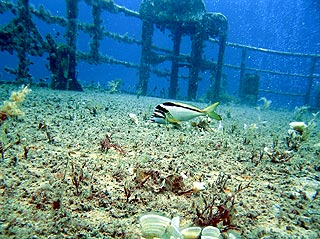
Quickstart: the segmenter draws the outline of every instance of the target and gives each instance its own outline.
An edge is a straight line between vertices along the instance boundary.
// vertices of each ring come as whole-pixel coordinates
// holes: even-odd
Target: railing
[[[19,64],[17,69],[13,69],[5,68],[6,71],[15,75],[18,81],[27,81],[23,83],[30,83],[32,78],[28,68],[30,64],[29,55],[42,57],[44,53],[48,53],[50,57],[49,63],[53,77],[51,87],[57,89],[61,88],[68,89],[80,89],[80,84],[77,84],[76,73],[76,61],[85,61],[91,64],[116,64],[135,69],[139,71],[141,67],[140,63],[120,60],[107,55],[102,55],[99,51],[100,43],[103,38],[110,38],[121,42],[125,44],[133,44],[142,45],[141,41],[127,35],[123,35],[113,32],[107,31],[102,25],[101,13],[104,11],[114,14],[122,13],[126,16],[140,19],[139,13],[117,4],[110,0],[85,0],[84,2],[91,7],[93,24],[78,22],[78,0],[66,0],[67,8],[66,18],[52,15],[43,5],[37,9],[30,5],[28,0],[18,0],[17,5],[9,1],[0,1],[0,14],[9,11],[16,17],[7,24],[0,27],[0,50],[11,52],[16,51],[19,59]],[[319,63],[320,55],[316,54],[306,54],[274,51],[270,50],[227,42],[226,47],[238,48],[242,50],[242,55],[239,65],[224,63],[222,67],[236,69],[240,71],[240,85],[239,94],[241,98],[244,85],[243,80],[246,72],[250,71],[252,72],[305,78],[308,82],[308,87],[304,95],[304,104],[311,104],[311,95],[314,91],[315,79],[319,79],[320,75],[315,72],[317,63]],[[246,66],[246,59],[249,51],[257,51],[266,54],[274,54],[286,57],[308,58],[311,62],[308,74],[293,73],[267,69],[251,68]],[[32,15],[37,18],[49,24],[57,24],[66,28],[66,44],[55,42],[49,34],[44,38],[39,32],[35,24],[32,20]],[[152,45],[152,51],[160,53],[162,61],[168,61],[177,60],[181,63],[190,63],[190,55],[179,54],[177,57],[172,50],[164,49]],[[83,52],[76,49],[77,34],[78,30],[90,35],[90,48],[88,52]],[[160,70],[153,66],[150,71],[160,77],[170,77],[170,69],[166,70]],[[283,92],[280,94],[289,94],[293,96],[300,96],[302,95],[288,92]],[[220,42],[216,39],[208,39],[211,43],[216,44]],[[270,92],[268,89],[259,89],[259,91]],[[320,100],[313,106],[320,107]],[[180,74],[179,78],[189,78]],[[228,62],[227,58],[224,62]]]
[[[261,48],[249,46],[233,43],[228,43],[227,41],[226,45],[232,47],[240,48],[242,51],[242,57],[240,66],[231,65],[226,63],[225,66],[231,68],[240,69],[241,73],[240,74],[240,82],[243,80],[245,71],[250,71],[260,73],[258,72],[265,73],[269,73],[269,74],[304,78],[308,81],[308,85],[307,90],[302,96],[304,96],[304,103],[310,105],[311,99],[312,86],[314,86],[314,79],[316,78],[320,79],[320,74],[316,74],[315,70],[317,62],[320,62],[320,54],[308,54],[289,52],[278,51]],[[309,73],[308,75],[304,74],[284,72],[280,71],[267,70],[263,69],[251,68],[246,67],[246,59],[249,51],[255,51],[262,52],[266,54],[271,54],[278,55],[286,57],[305,58],[310,60]],[[286,92],[281,94],[285,94],[293,96],[301,96],[301,94]],[[276,94],[280,92],[272,92],[274,91],[260,89],[260,91],[269,92]],[[319,94],[318,97],[320,96],[320,92],[316,92]],[[239,91],[241,92],[241,88]],[[319,105],[316,107],[320,107]]]

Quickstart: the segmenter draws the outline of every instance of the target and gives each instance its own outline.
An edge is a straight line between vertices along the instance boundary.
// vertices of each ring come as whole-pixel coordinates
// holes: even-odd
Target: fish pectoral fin
[[[168,112],[166,115],[166,120],[168,123],[175,124],[180,124],[181,122],[172,116],[171,113]]]
[[[215,119],[220,121],[221,120],[222,120],[221,116],[215,112],[215,110],[219,104],[219,102],[217,102],[207,107],[202,111],[210,117],[210,118]]]
[[[166,120],[170,123],[175,124],[179,124],[182,122],[174,118],[169,118]]]

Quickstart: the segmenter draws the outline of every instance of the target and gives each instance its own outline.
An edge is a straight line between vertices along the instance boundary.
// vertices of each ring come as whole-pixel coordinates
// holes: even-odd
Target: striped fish
[[[216,113],[215,110],[220,102],[217,102],[213,104],[202,110],[194,106],[182,103],[174,102],[166,102],[156,106],[154,112],[151,117],[149,121],[154,122],[161,124],[167,124],[169,123],[178,124],[182,121],[187,121],[193,118],[200,116],[208,115],[210,118],[218,120],[222,120],[221,116]]]

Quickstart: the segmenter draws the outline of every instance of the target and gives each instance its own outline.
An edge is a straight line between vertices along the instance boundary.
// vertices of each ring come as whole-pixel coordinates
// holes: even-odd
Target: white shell
[[[194,193],[198,193],[199,191],[207,189],[205,187],[205,182],[199,182],[195,181],[194,183],[193,181],[193,187],[192,189]]]
[[[181,233],[184,239],[197,239],[199,236],[202,230],[202,228],[200,227],[188,227],[190,228],[186,228],[181,231]]]
[[[289,125],[291,128],[297,131],[302,133],[308,126],[307,125],[305,122],[291,122]]]
[[[241,234],[237,231],[233,230],[229,230],[227,234],[228,235],[228,239],[241,239]]]
[[[171,224],[172,225],[169,225],[166,231],[166,235],[167,233],[170,237],[170,239],[172,238],[175,239],[183,239],[183,237],[180,231],[180,218],[181,217],[177,216],[173,218],[172,217]]]
[[[219,229],[215,227],[211,226],[208,226],[204,228],[203,227],[201,239],[210,239],[219,238],[220,234],[221,234]]]
[[[177,227],[172,224],[170,225],[169,225],[166,231],[165,236],[168,236],[163,238],[178,239],[184,239],[180,231]]]
[[[169,218],[162,216],[154,214],[148,214],[140,217],[139,221],[141,226],[142,235],[145,237],[150,238],[156,237],[161,238],[166,232],[167,228],[170,224],[171,220]]]
[[[137,125],[139,124],[139,121],[137,115],[133,113],[129,113],[129,117],[132,122]]]
[[[180,230],[180,218],[181,217],[177,216],[173,218],[172,217],[171,224],[172,225],[178,230]]]

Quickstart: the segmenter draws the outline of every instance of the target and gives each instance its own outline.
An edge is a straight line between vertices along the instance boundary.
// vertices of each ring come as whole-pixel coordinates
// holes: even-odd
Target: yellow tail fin
[[[215,119],[220,121],[221,120],[222,120],[221,116],[216,113],[215,110],[219,104],[219,102],[217,102],[207,107],[202,111],[207,114],[210,118]]]

